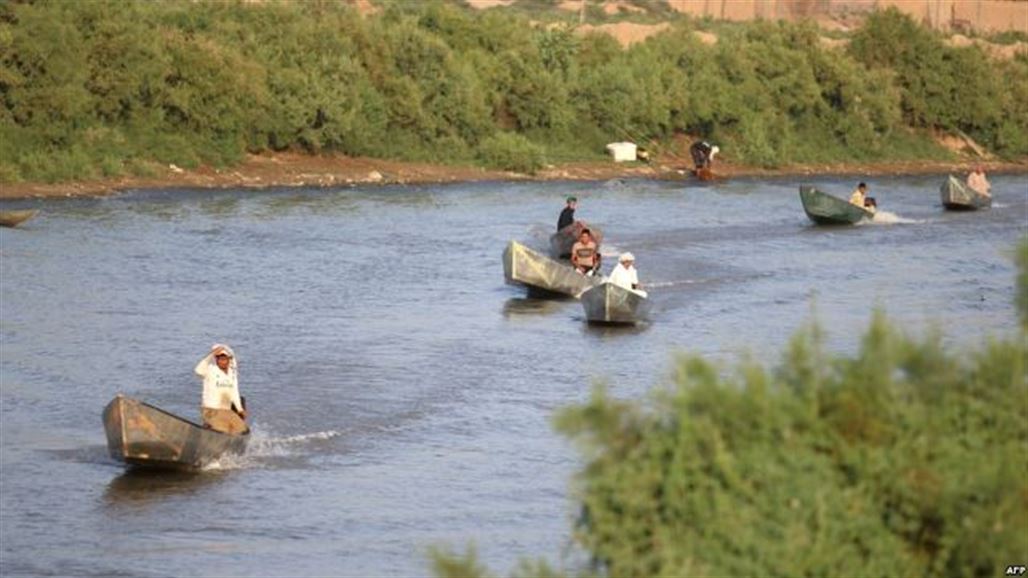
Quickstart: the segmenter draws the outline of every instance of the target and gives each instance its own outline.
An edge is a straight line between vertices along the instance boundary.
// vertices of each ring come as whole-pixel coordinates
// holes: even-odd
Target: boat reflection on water
[[[576,321],[580,321],[582,326],[582,331],[586,335],[599,337],[601,340],[616,339],[627,336],[637,335],[646,331],[651,326],[651,322],[647,321],[643,321],[633,324],[617,324],[595,323],[589,322],[583,314],[579,317],[576,317]]]
[[[519,297],[511,298],[505,301],[503,307],[503,313],[504,317],[513,317],[525,315],[542,315],[551,314],[565,306],[570,297],[562,300],[555,299],[537,298],[531,297]]]
[[[129,469],[114,478],[110,481],[104,494],[104,501],[111,505],[135,505],[142,506],[152,503],[156,503],[172,497],[194,495],[217,486],[221,482],[228,479],[232,472],[225,471],[199,471],[195,472],[171,470],[164,471],[140,469]]]

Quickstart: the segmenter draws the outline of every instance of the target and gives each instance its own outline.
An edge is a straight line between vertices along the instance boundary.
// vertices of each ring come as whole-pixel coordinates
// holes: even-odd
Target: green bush
[[[502,132],[487,138],[482,142],[478,150],[478,158],[485,165],[492,168],[531,174],[543,167],[544,163],[543,149],[519,134]]]
[[[656,391],[646,402],[615,400],[599,387],[588,402],[559,412],[556,428],[576,442],[584,460],[575,488],[582,507],[572,535],[590,557],[590,567],[573,571],[580,576],[982,576],[1000,573],[1011,561],[1028,559],[1028,477],[1028,422],[1023,418],[1028,391],[1028,332],[1009,340],[990,340],[978,350],[960,355],[947,352],[938,334],[915,338],[902,333],[876,313],[855,357],[826,352],[821,331],[815,324],[797,333],[774,370],[747,359],[728,372],[696,356],[682,356],[676,364],[673,385]],[[432,554],[437,576],[488,576],[472,552],[460,557],[440,550]],[[1028,238],[1018,248],[1017,308],[1028,331]],[[524,563],[514,576],[563,575],[540,562]]]
[[[629,139],[659,149],[684,133],[720,141],[726,158],[765,167],[791,163],[937,157],[942,154],[931,140],[931,130],[963,131],[1004,156],[1028,155],[1028,58],[996,63],[975,48],[948,48],[937,35],[895,11],[873,15],[846,51],[824,48],[814,25],[760,22],[715,25],[721,40],[713,46],[699,42],[690,19],[673,17],[670,29],[626,50],[605,33],[576,34],[572,18],[555,18],[553,26],[534,23],[524,1],[506,10],[475,11],[444,1],[385,3],[380,14],[360,16],[345,2],[147,2],[143,0],[42,1],[0,3],[0,141],[2,179],[52,180],[114,174],[137,161],[214,166],[237,163],[246,152],[296,150],[439,162],[496,162],[475,152],[491,134],[515,132],[562,161],[592,159],[605,142]],[[662,3],[644,2],[650,17],[668,10]],[[552,10],[555,2],[536,0]]]
[[[1021,99],[1028,94],[1028,74],[1016,64],[995,63],[976,46],[961,48],[947,46],[937,33],[919,25],[910,17],[894,9],[873,13],[862,28],[854,34],[848,50],[854,58],[872,68],[886,68],[893,71],[902,96],[902,108],[906,122],[916,127],[930,127],[965,132],[996,151],[1009,156],[1028,154],[1028,142],[1016,136],[1028,133],[1028,115]]]

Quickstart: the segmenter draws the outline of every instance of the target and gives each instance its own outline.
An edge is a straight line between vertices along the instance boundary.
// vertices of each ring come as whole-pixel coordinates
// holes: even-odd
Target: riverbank
[[[0,199],[13,199],[103,196],[129,190],[179,188],[199,189],[301,187],[338,187],[381,184],[425,184],[503,180],[510,181],[601,180],[617,178],[690,179],[686,159],[657,159],[651,164],[633,163],[619,164],[604,161],[569,163],[548,167],[533,175],[491,170],[470,166],[402,162],[378,159],[340,156],[314,156],[295,153],[281,153],[270,155],[251,155],[235,167],[220,169],[205,167],[188,170],[171,165],[158,169],[156,174],[144,177],[126,177],[53,183],[20,182],[0,184]],[[789,165],[775,170],[730,163],[718,163],[715,174],[723,178],[762,176],[770,177],[804,175],[818,176],[847,174],[868,176],[949,173],[963,173],[978,161],[920,161]],[[988,173],[1028,173],[1028,158],[1016,162],[981,161]]]

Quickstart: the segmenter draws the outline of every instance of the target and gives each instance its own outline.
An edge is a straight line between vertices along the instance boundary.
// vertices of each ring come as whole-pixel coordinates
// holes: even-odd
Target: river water
[[[549,424],[555,409],[586,399],[593,384],[603,380],[618,397],[638,397],[668,381],[675,352],[698,352],[725,364],[747,352],[771,363],[796,329],[816,315],[834,351],[853,351],[876,305],[913,332],[938,327],[954,349],[1015,331],[1014,270],[1008,252],[1028,227],[1028,175],[994,177],[994,208],[976,213],[946,213],[938,203],[940,176],[875,179],[869,182],[887,223],[824,229],[809,224],[799,204],[796,179],[739,180],[707,186],[667,182],[501,183],[329,190],[205,191],[141,191],[108,198],[5,203],[0,208],[35,206],[43,213],[18,229],[0,231],[0,575],[338,575],[405,576],[430,574],[429,548],[473,544],[494,573],[506,574],[526,555],[573,564],[571,479],[580,462],[572,448]],[[246,455],[213,465],[199,474],[150,476],[128,473],[107,457],[100,412],[119,391],[195,419],[201,387],[191,368],[217,340],[231,344],[239,356],[241,387],[254,417],[254,440]],[[536,301],[503,282],[500,254],[509,238],[543,244],[568,193],[580,197],[578,216],[605,228],[607,254],[630,249],[655,305],[652,324],[629,330],[590,327],[575,301]],[[843,196],[857,178],[822,178],[816,183]]]

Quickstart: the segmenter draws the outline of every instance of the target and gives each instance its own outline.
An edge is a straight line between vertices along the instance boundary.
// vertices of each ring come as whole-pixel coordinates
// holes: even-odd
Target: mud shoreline
[[[157,175],[146,177],[128,177],[55,183],[0,183],[0,199],[16,199],[105,196],[128,190],[151,189],[201,189],[303,187],[342,187],[363,185],[422,184],[486,181],[582,181],[621,178],[644,178],[693,181],[686,159],[656,159],[650,164],[635,163],[617,164],[607,161],[570,163],[549,167],[532,175],[485,169],[469,166],[429,164],[337,156],[313,156],[294,153],[282,153],[271,155],[250,155],[238,166],[221,169],[205,167],[187,171],[170,164]],[[718,178],[847,175],[868,177],[927,174],[965,173],[976,164],[981,164],[988,173],[1028,173],[1028,158],[1017,161],[922,161],[814,164],[796,165],[773,169],[723,163],[714,166]]]

